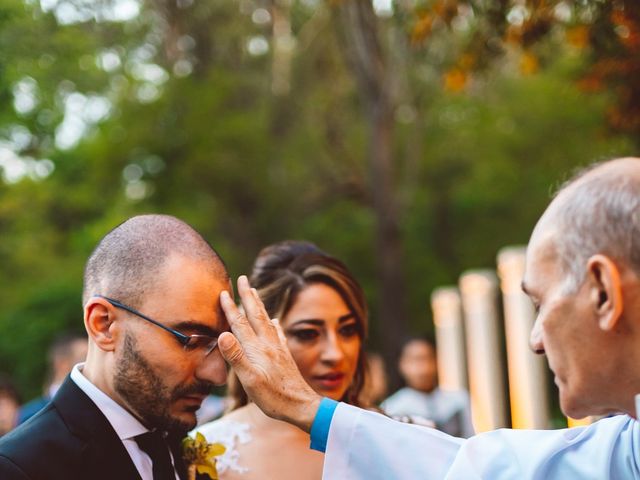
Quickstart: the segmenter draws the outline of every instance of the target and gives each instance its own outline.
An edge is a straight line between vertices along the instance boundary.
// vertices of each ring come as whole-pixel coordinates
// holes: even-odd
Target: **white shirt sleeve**
[[[404,424],[377,413],[360,409],[340,402],[335,411],[331,424],[325,457],[323,476],[324,480],[423,479],[444,479],[460,448],[464,444],[464,440],[449,436],[436,430],[411,424]]]
[[[329,433],[323,476],[325,480],[397,480],[410,479],[431,480],[476,479],[501,480],[512,479],[525,480],[570,479],[617,480],[640,479],[640,427],[637,421],[623,415],[601,420],[590,426],[559,430],[514,430],[502,429],[477,435],[467,440],[454,438],[432,429],[397,422],[377,413],[366,411],[341,403],[336,409]]]

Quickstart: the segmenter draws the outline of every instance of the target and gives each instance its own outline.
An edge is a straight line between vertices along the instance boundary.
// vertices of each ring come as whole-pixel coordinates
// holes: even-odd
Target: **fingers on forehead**
[[[277,333],[274,328],[266,311],[263,304],[256,291],[250,287],[246,277],[240,277],[238,280],[238,288],[242,303],[246,313],[247,318],[256,332],[261,335],[265,335],[268,337],[277,337]]]
[[[221,294],[221,305],[226,316],[232,331],[241,343],[242,342],[255,336],[255,332],[245,316],[236,305],[232,298],[228,295]]]

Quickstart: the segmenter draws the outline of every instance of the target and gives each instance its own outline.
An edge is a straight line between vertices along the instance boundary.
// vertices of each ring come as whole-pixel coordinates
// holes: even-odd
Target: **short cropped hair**
[[[171,254],[176,254],[201,261],[212,270],[213,274],[228,280],[227,270],[221,258],[203,237],[189,225],[174,217],[166,215],[142,215],[131,218],[110,231],[99,243],[87,261],[84,274],[83,305],[94,295],[103,295],[116,299],[135,308],[140,306],[144,297],[155,285],[157,274]]]
[[[562,187],[556,196],[566,192],[566,197],[555,214],[554,221],[558,232],[555,238],[555,246],[563,268],[567,276],[565,288],[571,292],[576,291],[585,279],[588,259],[595,254],[603,254],[622,262],[633,269],[636,273],[640,273],[640,175],[629,175],[628,171],[620,170],[609,171],[601,174],[597,171],[602,164],[598,164],[580,172]],[[640,160],[636,159],[638,166],[640,171]]]

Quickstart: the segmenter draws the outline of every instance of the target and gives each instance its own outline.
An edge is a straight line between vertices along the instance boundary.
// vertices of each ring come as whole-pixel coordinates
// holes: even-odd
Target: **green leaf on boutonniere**
[[[215,457],[223,454],[227,450],[221,443],[208,443],[203,435],[197,431],[195,438],[189,437],[184,438],[182,442],[183,452],[183,458],[188,465],[189,477],[190,480],[195,480],[195,472],[209,476],[211,480],[218,480],[218,476]]]

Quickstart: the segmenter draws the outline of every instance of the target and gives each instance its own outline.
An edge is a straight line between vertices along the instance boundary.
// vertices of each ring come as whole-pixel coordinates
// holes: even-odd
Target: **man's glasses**
[[[157,321],[118,301],[101,295],[95,296],[105,300],[115,307],[124,310],[141,318],[165,330],[173,335],[183,347],[185,351],[194,351],[199,350],[203,352],[205,356],[209,355],[216,347],[218,343],[218,338],[205,335],[196,334],[192,335],[187,335],[164,325]]]

